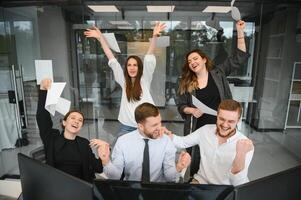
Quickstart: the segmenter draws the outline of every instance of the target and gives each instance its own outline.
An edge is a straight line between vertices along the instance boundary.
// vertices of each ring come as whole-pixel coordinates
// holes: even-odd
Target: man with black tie
[[[99,157],[101,158],[104,169],[104,173],[111,179],[120,179],[122,173],[124,170],[124,180],[140,181],[147,182],[176,182],[180,176],[180,172],[190,164],[190,155],[184,151],[180,155],[177,163],[175,163],[175,156],[176,150],[172,142],[169,137],[162,133],[168,130],[161,126],[161,117],[158,108],[149,103],[144,103],[135,108],[135,119],[138,125],[138,129],[122,136],[118,138],[112,153],[112,160],[110,160],[110,153],[109,146],[102,141],[97,139],[91,140],[91,146],[102,146],[99,149]]]

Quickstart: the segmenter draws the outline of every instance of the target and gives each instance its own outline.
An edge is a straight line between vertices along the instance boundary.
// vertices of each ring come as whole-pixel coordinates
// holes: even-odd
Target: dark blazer
[[[46,161],[47,164],[54,166],[55,162],[54,157],[55,159],[55,149],[59,149],[63,147],[66,141],[64,138],[63,134],[60,134],[59,129],[52,129],[53,123],[51,117],[48,111],[44,109],[47,94],[47,90],[40,90],[39,93],[38,106],[36,116],[36,118],[39,129],[40,136],[44,145]],[[83,137],[78,136],[77,135],[75,139],[79,149],[83,163],[83,178],[85,181],[92,182],[95,177],[95,172],[101,173],[103,171],[103,167],[100,159],[96,159],[89,145],[89,141]]]
[[[239,69],[242,64],[246,63],[250,55],[250,54],[242,51],[238,49],[237,48],[233,55],[229,57],[222,63],[216,66],[210,71],[209,72],[211,75],[218,89],[220,96],[221,101],[225,99],[232,99],[232,95],[230,89],[229,84],[226,77],[231,74],[234,70]],[[188,134],[196,129],[196,118],[189,114],[185,114],[183,110],[184,110],[185,107],[195,107],[192,103],[192,95],[196,96],[195,95],[195,91],[192,91],[192,93],[187,92],[179,96],[177,103],[178,110],[184,120],[184,135],[188,135]],[[191,119],[193,118],[192,125],[191,123]]]

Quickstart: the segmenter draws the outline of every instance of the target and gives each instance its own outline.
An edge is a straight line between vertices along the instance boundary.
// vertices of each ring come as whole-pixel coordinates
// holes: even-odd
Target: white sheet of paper
[[[48,90],[46,99],[45,108],[48,112],[54,116],[56,108],[56,104],[58,103],[59,99],[66,84],[66,82],[60,82],[56,83],[52,83],[51,88]]]
[[[241,20],[241,15],[239,9],[236,7],[231,7],[231,15],[234,20],[237,21]]]
[[[42,79],[48,78],[52,80],[53,82],[53,75],[52,60],[35,60],[35,67],[36,75],[37,85],[39,85]]]
[[[197,107],[197,108],[201,110],[201,112],[212,115],[217,116],[217,111],[214,110],[210,108],[200,101],[194,96],[192,94],[192,99],[193,105]]]
[[[230,88],[232,93],[233,99],[239,102],[253,102],[253,93],[254,87],[238,87],[234,86],[233,88]]]
[[[241,15],[239,9],[237,7],[233,6],[235,1],[236,0],[232,0],[231,3],[231,15],[234,20],[237,21],[241,20]]]
[[[59,98],[58,103],[56,105],[55,110],[62,114],[63,115],[64,115],[70,110],[71,102],[68,100],[64,98],[60,97]]]
[[[110,48],[116,52],[120,53],[121,52],[116,39],[115,36],[115,34],[113,33],[103,33],[103,35],[105,38]]]
[[[170,37],[168,36],[160,36],[162,37],[157,37],[156,46],[156,47],[160,48],[161,47],[166,47],[170,46]],[[150,43],[152,40],[152,38],[149,38]]]

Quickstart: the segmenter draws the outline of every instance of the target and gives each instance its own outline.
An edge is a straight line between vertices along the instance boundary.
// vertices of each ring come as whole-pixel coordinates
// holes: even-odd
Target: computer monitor
[[[235,200],[265,200],[269,199],[276,200],[282,200],[286,199],[291,200],[301,200],[301,166],[298,166],[291,169],[284,171],[265,177],[258,179],[236,187],[235,190],[236,196]]]
[[[20,153],[19,152],[18,158],[20,173],[22,191],[24,200],[93,200],[93,186],[90,184],[77,178],[65,173],[50,166],[42,163]]]
[[[105,180],[95,180],[94,183],[96,187],[99,191],[104,199],[107,200],[117,199],[120,200],[129,200],[127,199],[136,200],[140,199],[147,200],[164,200],[168,199],[179,200],[187,199],[192,200],[196,199],[207,200],[234,200],[234,187],[227,185],[208,185],[173,183],[156,183],[144,184],[140,182],[134,181]]]

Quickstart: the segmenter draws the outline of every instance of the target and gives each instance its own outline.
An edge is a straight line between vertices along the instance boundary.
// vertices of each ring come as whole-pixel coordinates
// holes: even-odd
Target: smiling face
[[[200,71],[206,70],[206,62],[207,62],[206,58],[202,58],[197,52],[192,52],[192,53],[188,55],[187,60],[188,65],[191,71],[193,71],[195,73],[202,72]]]
[[[218,112],[217,116],[217,120],[216,124],[217,128],[217,133],[220,137],[224,138],[228,138],[235,134],[236,131],[236,127],[239,121],[240,115],[238,111],[232,111],[220,109]]]
[[[130,77],[131,78],[136,78],[138,73],[138,64],[136,59],[132,58],[130,58],[127,63],[127,67],[126,65],[128,74]]]
[[[63,125],[66,132],[73,134],[78,134],[83,125],[83,121],[84,121],[83,115],[77,112],[71,112],[68,117],[64,120],[63,121]]]
[[[157,139],[160,135],[161,122],[161,118],[160,113],[158,116],[154,117],[147,117],[143,122],[139,123],[138,122],[138,127],[141,132],[146,136],[149,138],[153,139]]]

